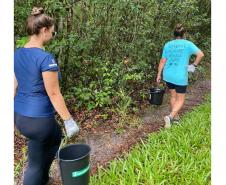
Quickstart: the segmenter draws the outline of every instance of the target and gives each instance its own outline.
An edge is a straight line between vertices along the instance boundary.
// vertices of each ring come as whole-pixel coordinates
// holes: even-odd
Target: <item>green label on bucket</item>
[[[79,171],[72,172],[72,177],[78,177],[83,175],[90,169],[90,165],[87,166],[87,167]]]

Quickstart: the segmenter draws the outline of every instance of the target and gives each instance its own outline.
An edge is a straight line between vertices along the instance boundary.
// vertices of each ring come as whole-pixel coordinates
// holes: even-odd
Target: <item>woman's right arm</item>
[[[160,59],[160,60],[158,68],[157,79],[156,78],[157,83],[160,83],[161,79],[162,70],[163,70],[166,60],[167,59],[164,58]]]
[[[14,98],[15,96],[17,91],[18,85],[18,84],[15,74],[14,75]]]
[[[165,44],[162,50],[161,54],[161,58],[159,63],[157,76],[156,81],[158,83],[160,83],[163,69],[165,65],[167,59],[166,58],[166,44]]]
[[[46,91],[50,99],[50,100],[54,107],[57,112],[64,121],[70,119],[71,116],[67,108],[63,97],[60,91],[59,83],[58,78],[58,73],[53,71],[47,71],[42,73],[43,78]]]

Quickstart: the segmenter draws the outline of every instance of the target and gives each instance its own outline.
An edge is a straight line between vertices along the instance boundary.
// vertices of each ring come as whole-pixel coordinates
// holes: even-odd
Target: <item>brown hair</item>
[[[32,10],[31,14],[28,18],[27,21],[26,28],[28,35],[38,35],[40,33],[40,29],[44,27],[46,27],[48,29],[54,25],[54,19],[49,16],[45,14],[44,13],[44,9],[41,7],[34,7]]]
[[[174,30],[174,36],[177,37],[183,37],[186,31],[184,27],[183,28],[182,24],[177,24]]]

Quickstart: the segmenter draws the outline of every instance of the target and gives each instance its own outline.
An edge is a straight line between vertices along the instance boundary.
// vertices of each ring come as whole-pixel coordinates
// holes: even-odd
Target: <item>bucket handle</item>
[[[165,86],[164,82],[156,82],[154,83],[156,88],[160,89],[162,88],[160,88],[160,84],[164,85],[163,86],[162,90],[163,89],[164,90],[166,90],[166,86]]]
[[[161,82],[155,82],[155,87],[159,89],[161,89],[159,87]]]
[[[59,159],[59,154],[60,150],[63,146],[64,143],[68,141],[68,138],[66,132],[65,134],[65,130],[64,129],[64,133],[65,137],[61,140],[61,142],[57,152],[57,159]]]
[[[61,141],[60,145],[58,149],[58,151],[62,148],[63,144],[64,143],[68,141],[68,138],[66,133],[64,129],[63,131],[64,133],[64,137]]]
[[[64,141],[65,143],[65,139],[64,137],[61,141],[60,145],[58,149],[56,157],[57,157],[57,160],[59,160],[59,155],[61,147],[62,148]]]

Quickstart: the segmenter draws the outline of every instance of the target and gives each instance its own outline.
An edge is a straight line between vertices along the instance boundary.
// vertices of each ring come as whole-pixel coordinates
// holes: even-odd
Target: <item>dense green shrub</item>
[[[58,33],[57,37],[48,45],[46,49],[54,53],[60,64],[62,76],[62,89],[67,98],[76,98],[77,106],[84,106],[90,109],[114,104],[120,101],[120,96],[117,94],[122,90],[134,100],[142,100],[143,95],[140,91],[146,89],[154,82],[158,63],[160,58],[161,50],[165,42],[172,39],[172,31],[176,23],[180,22],[184,24],[188,31],[188,39],[193,40],[206,54],[205,61],[210,62],[210,47],[211,21],[210,12],[211,6],[209,0],[184,0],[182,1],[174,0],[112,0],[27,0],[15,0],[15,36],[16,40],[25,36],[24,23],[33,6],[41,6],[45,8],[47,13],[53,16],[56,21],[56,29]]]

